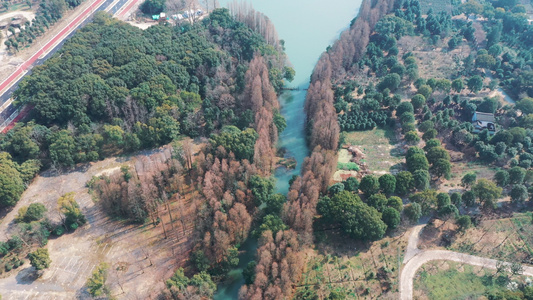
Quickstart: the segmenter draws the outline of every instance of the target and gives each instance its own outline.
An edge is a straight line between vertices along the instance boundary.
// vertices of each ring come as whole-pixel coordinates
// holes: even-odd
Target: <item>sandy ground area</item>
[[[60,217],[57,208],[57,199],[65,193],[74,192],[75,197],[88,221],[87,225],[77,229],[74,233],[66,234],[54,239],[50,239],[46,247],[49,251],[52,262],[50,266],[38,280],[30,277],[34,270],[27,262],[18,269],[8,273],[8,277],[0,279],[0,291],[4,299],[88,299],[85,285],[94,268],[104,261],[110,265],[108,283],[112,291],[112,295],[120,299],[154,299],[164,287],[164,280],[168,279],[177,267],[183,264],[190,248],[193,229],[192,222],[181,223],[175,219],[172,227],[163,206],[160,210],[169,237],[164,237],[161,225],[155,227],[150,223],[139,225],[128,224],[124,221],[110,219],[98,204],[94,202],[86,186],[86,182],[96,175],[107,174],[119,171],[121,166],[133,164],[135,160],[141,156],[163,155],[164,149],[157,149],[131,158],[111,158],[87,165],[70,172],[58,174],[50,171],[45,172],[36,178],[24,193],[21,199],[14,209],[6,215],[0,224],[0,239],[3,240],[17,228],[13,220],[19,208],[35,202],[43,203],[48,209],[48,215],[52,222],[59,222]],[[169,208],[174,216],[180,215],[180,208],[186,216],[192,210],[190,203],[185,203],[185,209],[173,202]]]

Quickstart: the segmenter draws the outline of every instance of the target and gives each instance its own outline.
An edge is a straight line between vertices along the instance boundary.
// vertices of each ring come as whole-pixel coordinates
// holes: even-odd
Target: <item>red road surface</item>
[[[97,0],[88,7],[65,27],[61,31],[25,62],[21,65],[5,80],[0,85],[0,94],[15,81],[16,81],[19,76],[32,66],[35,61],[43,54],[52,49],[55,44],[63,40],[68,34],[71,29],[79,25],[83,19],[95,9],[101,5],[104,0]],[[2,131],[4,134],[14,127],[15,123],[22,119],[34,106],[25,106],[20,112]]]
[[[27,105],[26,105],[12,121],[3,129],[1,133],[6,133],[10,130],[15,126],[16,122],[20,121],[32,108],[33,110],[33,106]]]
[[[99,6],[104,0],[96,0],[92,5],[87,8],[64,28],[63,30],[47,43],[36,53],[32,56],[12,73],[9,77],[0,84],[0,92],[2,92],[6,87],[10,86],[12,82],[16,80],[22,73],[32,66],[32,65],[39,57],[41,55],[49,50],[59,41],[65,38],[69,30],[74,27],[86,16],[91,13],[91,11]]]

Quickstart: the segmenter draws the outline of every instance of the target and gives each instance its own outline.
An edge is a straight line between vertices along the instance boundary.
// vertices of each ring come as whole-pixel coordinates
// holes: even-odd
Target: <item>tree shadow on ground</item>
[[[23,269],[18,272],[15,278],[16,278],[17,284],[23,284],[27,285],[31,284],[40,277],[40,273],[33,267],[28,267]]]

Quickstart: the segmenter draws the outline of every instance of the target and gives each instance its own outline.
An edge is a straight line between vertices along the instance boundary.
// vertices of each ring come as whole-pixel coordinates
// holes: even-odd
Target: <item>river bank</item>
[[[287,128],[279,135],[278,148],[286,149],[285,157],[294,159],[296,163],[295,168],[288,169],[283,167],[277,168],[274,175],[276,179],[276,193],[287,194],[289,187],[289,180],[295,175],[299,175],[305,158],[310,153],[306,143],[304,104],[311,73],[323,50],[334,41],[356,15],[362,1],[334,0],[326,3],[318,0],[305,1],[301,0],[290,1],[274,0],[268,2],[256,0],[250,1],[256,10],[260,11],[268,16],[276,27],[279,37],[285,41],[286,54],[293,65],[296,72],[293,82],[285,84],[287,88],[278,97],[281,108],[281,114],[286,118]],[[248,240],[240,248],[241,252],[239,266],[230,272],[230,279],[220,284],[214,299],[219,300],[237,299],[239,290],[244,283],[242,276],[242,270],[248,263],[254,259],[257,246],[257,240]],[[220,1],[221,7],[226,7],[230,0]],[[296,16],[293,11],[301,11]],[[344,7],[340,11],[338,7]]]

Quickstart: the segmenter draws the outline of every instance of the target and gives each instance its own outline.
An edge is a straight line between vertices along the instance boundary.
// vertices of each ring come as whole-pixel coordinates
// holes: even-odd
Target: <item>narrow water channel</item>
[[[287,122],[287,127],[279,138],[279,146],[287,150],[286,157],[295,157],[298,166],[292,170],[280,168],[275,171],[276,185],[276,192],[287,194],[291,177],[300,173],[301,167],[304,159],[309,153],[306,143],[304,125],[305,118],[304,105],[306,93],[305,89],[309,86],[310,75],[320,55],[339,35],[350,23],[357,13],[362,0],[248,0],[256,10],[266,14],[275,25],[279,38],[285,41],[286,52],[296,72],[295,80],[288,86],[301,88],[300,90],[286,91],[280,95],[281,112]],[[214,297],[215,300],[227,300],[238,299],[238,291],[244,283],[241,272],[248,262],[254,259],[258,241],[249,238],[241,247],[240,263],[238,267],[230,272],[228,280],[219,285],[218,290]],[[231,0],[218,0],[221,6],[226,7]]]

